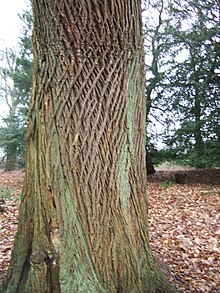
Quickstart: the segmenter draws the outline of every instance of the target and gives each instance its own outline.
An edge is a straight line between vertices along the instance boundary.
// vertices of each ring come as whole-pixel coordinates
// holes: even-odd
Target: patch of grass
[[[14,197],[13,200],[16,201],[20,201],[21,199],[21,195],[18,195]]]
[[[176,171],[181,170],[186,170],[193,169],[195,168],[188,166],[190,165],[179,164],[179,162],[173,161],[166,161],[158,165],[156,165],[156,169],[159,170],[168,170],[173,171],[178,170]]]
[[[11,189],[8,187],[1,187],[0,190],[0,198],[9,198],[11,194]]]
[[[175,184],[176,184],[176,182],[167,180],[163,182],[160,184],[160,186],[165,187],[169,187]]]

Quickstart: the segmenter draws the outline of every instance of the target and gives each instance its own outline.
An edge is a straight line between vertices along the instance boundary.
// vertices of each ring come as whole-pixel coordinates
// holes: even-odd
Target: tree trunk
[[[143,92],[144,81],[143,72],[143,38],[141,28],[140,1],[136,0],[127,1],[59,0],[55,1],[33,0],[34,30],[33,36],[34,56],[34,72],[32,100],[30,110],[27,152],[26,176],[20,212],[20,223],[4,292],[28,293],[33,292],[61,292],[65,293],[82,292],[125,292],[173,292],[162,276],[155,263],[149,246],[147,222],[145,143],[145,104]]]
[[[16,123],[16,105],[12,100],[12,105],[9,111],[9,114],[7,118],[7,128],[6,141],[4,150],[6,157],[5,171],[10,171],[15,170],[17,164],[18,154],[17,155],[18,149],[18,143],[19,145],[17,134],[19,130],[18,129],[18,123]],[[14,99],[14,91],[12,91],[12,99]]]
[[[152,174],[156,173],[156,171],[154,167],[153,162],[151,158],[151,155],[150,155],[148,150],[146,150],[146,160],[147,174],[150,175],[148,174]]]
[[[201,97],[204,96],[204,92],[201,90],[200,81],[200,76],[197,67],[198,65],[196,61],[196,57],[198,53],[195,49],[195,48],[191,46],[190,50],[191,58],[191,63],[193,70],[193,80],[194,88],[193,86],[194,94],[194,102],[193,113],[195,121],[194,132],[195,145],[195,149],[198,160],[197,159],[196,165],[198,168],[203,166],[202,162],[198,161],[199,160],[201,159],[204,153],[204,145],[202,133],[202,125],[203,123],[202,118]]]
[[[205,93],[201,93],[201,91],[199,91],[198,84],[199,86],[199,81],[197,77],[196,77],[195,96],[195,105],[194,109],[195,125],[194,133],[195,141],[195,149],[199,158],[201,158],[204,153],[204,144],[202,136],[202,122],[203,124],[201,117],[202,117],[201,110],[201,98],[200,96]]]
[[[5,167],[5,171],[10,171],[15,170],[17,162],[17,143],[8,143],[5,149],[6,159]]]

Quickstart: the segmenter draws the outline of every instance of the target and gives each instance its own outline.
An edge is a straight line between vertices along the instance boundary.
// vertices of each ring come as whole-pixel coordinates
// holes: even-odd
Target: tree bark
[[[18,139],[16,131],[18,132],[18,126],[16,122],[15,111],[16,113],[16,104],[15,106],[13,102],[10,110],[9,113],[7,126],[8,130],[7,129],[8,135],[6,135],[7,139],[7,142],[4,149],[6,157],[5,170],[6,172],[9,171],[15,170],[17,165],[18,159]]]
[[[5,168],[4,168],[6,172],[9,171],[15,170],[16,169],[17,159],[17,143],[8,143],[5,149],[6,159]]]
[[[194,103],[193,110],[192,112],[194,116],[195,124],[193,133],[195,141],[195,149],[198,160],[200,160],[202,157],[204,153],[204,145],[202,133],[202,127],[203,123],[202,118],[202,97],[204,97],[205,92],[201,89],[200,80],[200,75],[197,68],[198,64],[197,65],[196,57],[198,53],[192,45],[190,46],[191,64],[191,65],[193,69],[193,76],[192,74],[193,80],[193,85]],[[198,168],[203,166],[202,162],[198,161],[197,160],[196,165]]]
[[[4,292],[40,292],[61,292],[65,293],[80,292],[173,292],[161,274],[156,265],[149,246],[147,217],[145,143],[145,113],[143,61],[143,37],[141,27],[140,1],[136,0],[127,1],[61,0],[53,1],[33,0],[34,20],[33,44],[34,50],[34,71],[32,99],[30,108],[26,166],[26,176],[20,212],[20,221],[11,263]]]

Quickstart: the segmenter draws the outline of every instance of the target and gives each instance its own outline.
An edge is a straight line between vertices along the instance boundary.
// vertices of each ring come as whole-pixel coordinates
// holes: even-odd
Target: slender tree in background
[[[173,292],[162,276],[156,265],[149,246],[147,218],[145,149],[145,107],[143,65],[143,42],[140,0],[124,1],[120,0],[108,1],[76,1],[61,0],[55,1],[33,0],[34,24],[33,42],[34,52],[34,60],[32,94],[29,118],[26,175],[20,212],[20,221],[4,292],[79,292],[130,292]]]
[[[147,101],[146,119],[147,123],[147,170],[149,175],[155,172],[153,161],[155,162],[155,158],[156,142],[160,134],[155,124],[155,120],[159,123],[163,124],[164,106],[161,105],[161,98],[164,92],[164,80],[166,76],[166,70],[165,65],[170,64],[169,56],[171,45],[169,38],[169,34],[165,33],[169,19],[165,21],[164,16],[166,12],[166,1],[160,1],[156,0],[152,1],[146,0],[148,1],[144,1],[146,12],[144,18],[144,30],[145,46],[146,60],[145,64],[146,68],[147,79],[145,92]],[[166,53],[166,58],[163,57]]]
[[[24,167],[24,159],[27,123],[27,111],[30,98],[32,61],[32,51],[31,38],[30,34],[32,21],[30,12],[26,10],[21,17],[23,24],[22,36],[20,40],[18,53],[14,50],[6,48],[4,52],[1,55],[3,65],[0,69],[1,80],[0,93],[1,101],[5,103],[9,109],[7,115],[2,117],[3,124],[0,128],[0,147],[2,148],[6,158],[5,170],[8,171],[15,169],[19,165]]]
[[[14,50],[6,49],[2,54],[5,65],[0,71],[1,79],[1,86],[0,91],[1,101],[4,102],[8,109],[8,114],[2,117],[3,124],[0,128],[0,145],[4,153],[6,158],[5,163],[5,170],[8,171],[14,170],[17,165],[21,147],[21,143],[24,139],[25,135],[24,125],[22,122],[22,118],[19,112],[20,108],[20,103],[19,98],[18,91],[13,81],[12,77],[17,68],[16,61],[16,54]]]
[[[168,1],[164,0],[163,1],[153,0],[154,1],[144,0],[146,12],[144,15],[144,20],[145,24],[144,29],[146,60],[146,68],[147,80],[146,84],[147,112],[147,140],[148,158],[148,163],[150,163],[149,158],[153,157],[153,161],[154,163],[158,162],[157,153],[157,143],[158,139],[162,141],[164,131],[167,131],[168,123],[171,119],[172,111],[170,107],[169,93],[171,85],[170,86],[169,77],[175,69],[177,65],[177,63],[175,59],[178,54],[180,49],[173,38],[173,31],[171,27],[172,19],[168,13]]]
[[[1,81],[0,91],[1,101],[5,102],[9,109],[9,115],[4,119],[5,125],[1,127],[0,132],[1,143],[0,144],[4,151],[6,155],[6,171],[14,169],[16,164],[17,150],[17,137],[16,132],[19,126],[16,122],[16,110],[17,106],[16,97],[16,92],[13,86],[10,82],[11,81],[10,74],[14,71],[15,57],[15,53],[11,50],[7,49],[3,52],[1,52],[1,57],[5,62],[5,67],[0,69]]]
[[[147,173],[151,174],[155,173],[154,165],[151,156],[152,149],[155,149],[154,145],[152,141],[155,136],[155,131],[152,131],[152,126],[151,113],[154,112],[155,108],[158,110],[157,103],[156,101],[161,94],[159,85],[160,85],[163,78],[163,72],[160,72],[160,57],[161,49],[160,51],[161,43],[161,36],[160,31],[162,24],[161,16],[163,12],[164,8],[164,1],[160,1],[160,3],[157,1],[145,1],[146,6],[144,10],[149,11],[151,10],[155,13],[148,13],[145,19],[144,33],[145,41],[145,50],[147,58],[146,66],[147,80],[145,92],[146,93],[147,103],[146,117],[147,127]],[[156,89],[158,91],[155,93]],[[152,117],[155,119],[155,116]],[[153,17],[153,19],[149,18]]]

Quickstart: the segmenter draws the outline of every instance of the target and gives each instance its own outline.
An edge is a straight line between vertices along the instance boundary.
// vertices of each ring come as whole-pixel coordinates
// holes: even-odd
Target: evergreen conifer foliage
[[[156,16],[145,29],[146,43],[146,49],[152,61],[146,66],[148,79],[146,93],[148,101],[148,133],[151,139],[155,136],[154,142],[157,141],[158,132],[154,124],[156,124],[167,150],[174,156],[193,166],[200,167],[220,166],[219,155],[219,131],[220,125],[219,121],[220,73],[220,57],[219,50],[220,46],[219,33],[219,2],[214,0],[206,1],[201,0],[185,1],[153,1],[146,1]]]
[[[0,69],[1,81],[0,90],[1,100],[7,107],[7,114],[2,116],[2,123],[0,129],[0,146],[4,153],[6,158],[5,169],[7,171],[13,170],[18,166],[24,166],[25,158],[26,131],[27,125],[27,116],[30,97],[32,73],[32,55],[31,32],[32,21],[30,12],[26,10],[21,17],[24,23],[22,35],[20,39],[18,52],[10,48],[6,48],[5,51],[1,52],[2,65]]]

